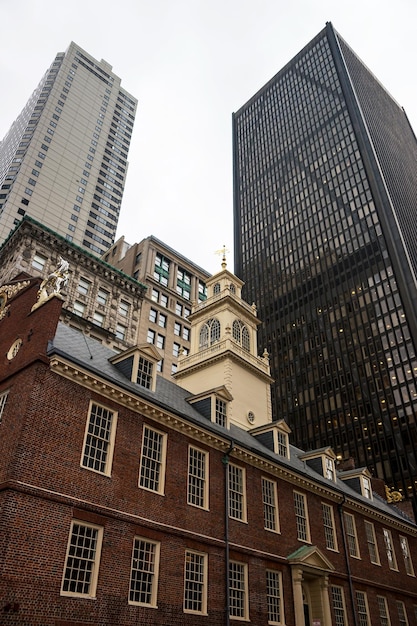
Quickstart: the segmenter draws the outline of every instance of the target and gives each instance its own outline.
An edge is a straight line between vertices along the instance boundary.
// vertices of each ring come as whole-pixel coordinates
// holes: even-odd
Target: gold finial
[[[230,252],[229,251],[229,248],[228,250],[224,244],[223,247],[223,248],[219,250],[216,251],[215,254],[222,255],[222,261],[221,266],[223,270],[226,269],[227,265],[226,258],[226,253]]]

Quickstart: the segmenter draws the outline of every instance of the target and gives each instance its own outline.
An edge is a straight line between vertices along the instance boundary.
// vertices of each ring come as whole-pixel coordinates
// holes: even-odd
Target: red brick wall
[[[170,625],[224,624],[225,598],[224,506],[225,470],[222,460],[224,453],[194,441],[182,432],[177,432],[89,391],[51,371],[46,363],[37,361],[6,380],[10,392],[1,426],[0,458],[3,486],[0,496],[2,515],[0,519],[0,625],[52,626],[59,623],[94,624],[101,626],[140,624]],[[336,505],[333,501],[339,553],[325,549],[321,506],[323,494],[308,492],[305,487],[277,479],[281,534],[270,533],[263,528],[261,476],[269,474],[247,464],[246,469],[248,512],[247,524],[230,519],[231,558],[249,563],[250,621],[257,626],[267,623],[265,569],[270,566],[283,572],[286,625],[294,625],[291,574],[286,557],[302,545],[296,538],[293,496],[294,488],[307,494],[312,544],[318,546],[335,568],[329,583],[344,586],[346,605],[350,612],[349,592],[340,523]],[[416,579],[405,575],[397,530],[391,528],[400,572],[388,570],[382,534],[383,523],[375,522],[382,568],[370,563],[361,511],[354,510],[362,558],[349,560],[355,587],[366,590],[376,616],[376,593],[390,597],[392,626],[397,625],[394,598],[405,597],[411,621],[412,602],[417,604]],[[96,600],[61,597],[60,592],[66,548],[72,518],[87,520],[104,526],[104,534]],[[80,467],[84,434],[90,398],[119,412],[111,478]],[[161,562],[157,610],[128,605],[128,593],[132,545],[135,534],[161,541]],[[144,422],[168,433],[165,495],[150,493],[138,487],[139,464]],[[209,617],[183,614],[184,552],[187,547],[209,553]],[[209,451],[210,511],[202,511],[186,504],[188,446],[189,442]],[[409,535],[410,548],[417,570],[417,541]],[[245,462],[232,454],[230,461],[245,468]]]

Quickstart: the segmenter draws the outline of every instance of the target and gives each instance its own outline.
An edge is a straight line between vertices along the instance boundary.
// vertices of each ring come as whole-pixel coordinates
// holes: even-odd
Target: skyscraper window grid
[[[369,163],[369,145],[375,145],[358,124],[362,114],[358,103],[352,104],[352,89],[339,45],[350,60],[351,71],[363,84],[367,79],[372,94],[380,99],[390,115],[395,114],[407,153],[417,154],[417,146],[403,112],[329,25],[234,116],[235,204],[235,262],[237,274],[246,282],[245,299],[257,302],[260,319],[265,323],[259,333],[259,348],[268,347],[274,379],[273,407],[275,419],[283,418],[289,421],[295,442],[308,450],[331,444],[340,457],[353,456],[358,464],[369,466],[374,473],[409,496],[416,491],[417,466],[416,391],[417,362],[415,353],[416,321],[412,303],[417,298],[412,260],[413,227],[407,231],[407,246],[400,260],[397,244],[390,239],[395,224],[410,222],[410,204],[407,217],[407,200],[417,193],[417,180],[413,193],[411,180],[406,193],[394,189],[391,195],[398,200],[398,211],[381,204],[381,187],[396,176],[391,172],[379,182],[380,169],[389,170],[396,146],[390,145],[377,163]],[[384,129],[374,120],[377,149],[383,150]]]

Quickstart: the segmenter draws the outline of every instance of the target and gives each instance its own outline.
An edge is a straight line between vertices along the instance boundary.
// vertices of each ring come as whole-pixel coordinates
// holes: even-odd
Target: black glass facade
[[[244,299],[256,302],[262,325],[259,331],[259,350],[269,349],[273,379],[273,409],[275,418],[285,418],[293,431],[293,441],[305,450],[331,445],[340,458],[354,457],[357,466],[367,465],[373,473],[410,498],[417,493],[417,325],[416,321],[417,299],[417,143],[404,112],[328,23],[321,33],[233,116],[234,134],[235,219],[235,273],[246,282]]]

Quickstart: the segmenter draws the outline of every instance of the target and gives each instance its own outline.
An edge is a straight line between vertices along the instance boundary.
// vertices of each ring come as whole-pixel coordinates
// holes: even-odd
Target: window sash
[[[280,624],[284,623],[283,615],[282,596],[282,581],[280,572],[273,570],[266,570],[267,599],[268,624]]]
[[[392,535],[389,530],[384,528],[383,531],[384,540],[386,551],[389,567],[393,570],[397,570],[397,562],[395,553],[392,540]]]
[[[385,597],[381,596],[377,596],[377,601],[379,613],[380,623],[381,626],[390,626],[391,623],[390,620],[388,609],[387,599]]]
[[[95,597],[102,540],[103,528],[98,526],[73,520],[71,524],[66,557],[61,588],[61,595],[67,595],[83,597]]]
[[[335,620],[334,626],[346,626],[346,615],[344,599],[344,595],[343,588],[338,586],[331,586],[331,592],[333,609]]]
[[[294,499],[294,503],[296,522],[297,534],[297,538],[302,541],[309,542],[310,538],[308,524],[307,511],[306,496],[303,494],[297,492],[293,492]]]
[[[244,469],[232,464],[229,464],[228,480],[229,482],[229,516],[234,519],[241,521],[245,521],[245,497],[244,474]]]
[[[357,607],[358,614],[359,626],[370,626],[367,600],[365,592],[356,591],[356,595]]]
[[[152,542],[145,538],[135,537],[133,543],[129,595],[129,603],[148,606],[156,606],[160,546],[159,542]]]
[[[145,489],[159,493],[162,493],[164,484],[163,468],[165,453],[165,443],[166,435],[145,426],[143,434],[141,458],[140,471],[139,486]]]
[[[405,568],[407,575],[414,576],[414,570],[412,561],[407,537],[400,535],[399,537],[401,549],[404,561]]]
[[[377,544],[376,539],[374,526],[371,522],[365,521],[365,528],[368,547],[370,557],[370,561],[375,564],[380,564]]]
[[[347,541],[348,545],[349,553],[351,557],[359,558],[359,549],[357,541],[356,527],[354,517],[350,513],[345,513],[344,515],[346,534]]]
[[[6,403],[9,392],[9,390],[7,390],[5,391],[0,393],[0,423],[1,425],[2,418]]]
[[[326,545],[327,549],[337,551],[337,543],[334,523],[333,506],[323,503],[322,504],[323,523]]]
[[[207,555],[205,554],[187,550],[185,554],[184,583],[184,611],[195,613],[207,613],[207,588],[206,584],[207,572]]]
[[[202,508],[207,508],[207,482],[206,478],[207,474],[207,454],[199,449],[189,446],[189,453],[188,490],[188,504]]]
[[[265,478],[262,478],[262,496],[263,500],[264,522],[264,528],[278,533],[279,527],[278,520],[277,497],[277,488],[275,482]]]
[[[229,567],[229,581],[230,617],[239,618],[244,619],[248,617],[247,579],[247,565],[242,563],[231,561]]]
[[[110,475],[111,469],[117,413],[108,408],[91,401],[89,409],[83,447],[81,466],[105,475]]]

